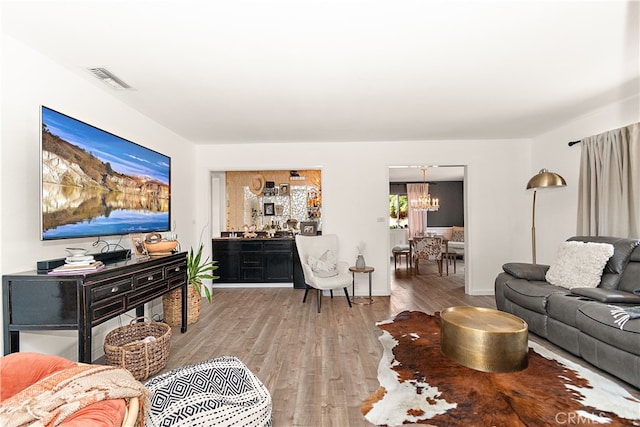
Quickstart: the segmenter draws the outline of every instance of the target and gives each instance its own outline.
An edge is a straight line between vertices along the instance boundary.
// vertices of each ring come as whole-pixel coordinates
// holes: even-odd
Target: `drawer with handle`
[[[139,274],[134,275],[133,279],[134,287],[135,289],[139,289],[150,285],[164,278],[164,272],[163,268],[158,268],[156,269],[150,269],[143,272]]]
[[[181,277],[186,274],[187,270],[187,266],[186,261],[182,260],[182,261],[169,265],[165,267],[165,277],[168,278],[176,277]]]
[[[91,288],[91,301],[94,303],[101,300],[118,296],[131,291],[133,289],[131,277],[118,281],[102,285],[96,285]]]

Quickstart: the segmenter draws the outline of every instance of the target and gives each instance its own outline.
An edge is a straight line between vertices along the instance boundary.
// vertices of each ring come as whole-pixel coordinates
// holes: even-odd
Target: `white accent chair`
[[[327,274],[327,272],[315,271],[310,262],[310,257],[313,259],[320,259],[327,251],[331,251],[336,260],[339,260],[338,245],[338,240],[337,235],[329,234],[330,235],[310,236],[296,235],[296,245],[299,255],[303,271],[306,286],[303,303],[305,303],[309,289],[314,288],[317,290],[317,312],[321,313],[321,301],[322,291],[329,290],[333,299],[333,289],[343,289],[350,308],[352,306],[347,287],[352,284],[352,276],[349,270],[349,263],[342,261],[336,261],[335,272]]]

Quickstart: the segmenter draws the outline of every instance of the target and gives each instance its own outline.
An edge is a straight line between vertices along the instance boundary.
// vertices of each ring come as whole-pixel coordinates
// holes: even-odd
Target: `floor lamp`
[[[536,265],[536,243],[535,220],[535,215],[536,193],[539,188],[559,187],[566,186],[566,182],[563,177],[556,173],[550,172],[546,169],[541,169],[538,174],[537,174],[530,179],[527,184],[527,189],[534,189],[533,197],[532,218],[532,263]]]

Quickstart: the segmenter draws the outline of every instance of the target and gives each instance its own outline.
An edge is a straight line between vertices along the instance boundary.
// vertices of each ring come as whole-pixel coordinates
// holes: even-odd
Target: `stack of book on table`
[[[65,264],[50,271],[49,274],[75,274],[92,272],[104,268],[104,263],[100,261],[96,261],[92,255],[83,255],[81,256],[70,256],[65,259]]]

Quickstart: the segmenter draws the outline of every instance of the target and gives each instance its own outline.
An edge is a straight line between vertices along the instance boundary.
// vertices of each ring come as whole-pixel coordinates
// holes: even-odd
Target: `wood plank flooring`
[[[323,297],[321,314],[316,313],[316,293],[310,292],[306,304],[301,303],[305,291],[289,288],[243,289],[215,289],[212,305],[203,300],[202,314],[198,323],[190,325],[186,335],[174,327],[169,360],[163,372],[185,365],[220,356],[234,356],[242,360],[270,391],[273,401],[273,426],[369,426],[361,414],[361,402],[378,388],[377,369],[382,353],[378,337],[381,333],[375,324],[405,310],[418,310],[430,313],[455,305],[471,305],[495,308],[493,296],[471,296],[464,294],[464,262],[458,261],[457,274],[439,277],[436,266],[421,266],[419,276],[408,274],[404,268],[391,272],[392,295],[388,297],[375,297],[372,305],[355,305],[350,309],[343,294],[336,292],[334,298]]]
[[[382,352],[378,337],[381,332],[374,323],[387,319],[404,310],[420,310],[431,313],[447,306],[471,304],[494,307],[493,297],[471,297],[464,294],[464,266],[459,262],[458,275],[439,277],[435,265],[423,267],[419,276],[409,275],[404,268],[392,275],[392,297],[375,297],[372,305],[355,305],[350,309],[343,294],[336,292],[334,298],[323,297],[321,314],[316,313],[316,293],[310,292],[306,304],[301,303],[305,291],[285,288],[247,289],[214,289],[213,304],[203,302],[200,322],[190,326],[187,334],[181,334],[178,328],[174,328],[169,361],[164,371],[211,358],[226,355],[238,357],[257,375],[270,391],[273,401],[273,426],[368,426],[359,409],[363,400],[378,387],[377,368]]]

